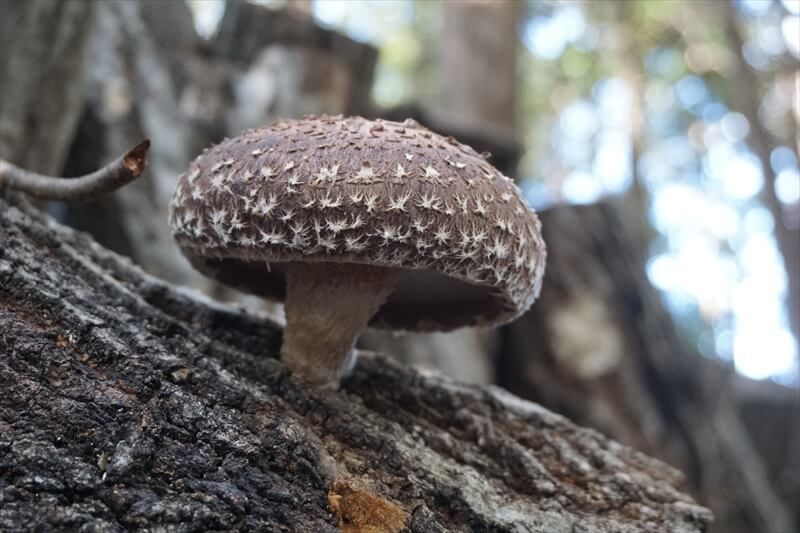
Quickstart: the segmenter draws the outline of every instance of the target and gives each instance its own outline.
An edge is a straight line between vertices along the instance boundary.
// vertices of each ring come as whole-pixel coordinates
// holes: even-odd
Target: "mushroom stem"
[[[284,331],[281,355],[283,362],[292,372],[308,382],[318,386],[337,387],[340,379],[350,371],[355,363],[355,342],[379,308],[394,289],[400,272],[389,268],[355,264],[319,263],[294,263],[287,269],[287,290],[285,304],[286,326]]]

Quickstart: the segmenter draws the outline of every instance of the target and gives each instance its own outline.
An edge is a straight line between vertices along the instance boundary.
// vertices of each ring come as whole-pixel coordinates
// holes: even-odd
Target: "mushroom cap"
[[[286,291],[285,272],[295,262],[359,263],[402,270],[397,288],[372,319],[370,326],[410,330],[445,331],[464,326],[493,325],[512,320],[528,308],[540,292],[546,254],[537,216],[526,204],[515,184],[487,162],[485,157],[450,137],[445,138],[408,119],[404,123],[324,116],[280,121],[266,128],[253,129],[205,150],[180,178],[171,203],[170,224],[179,247],[197,270],[221,282],[272,299],[283,300]]]

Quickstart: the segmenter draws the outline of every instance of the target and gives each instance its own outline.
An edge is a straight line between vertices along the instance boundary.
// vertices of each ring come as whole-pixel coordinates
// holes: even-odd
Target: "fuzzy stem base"
[[[297,263],[291,265],[287,273],[287,291],[285,305],[286,324],[281,352],[281,358],[290,371],[311,384],[334,388],[338,386],[340,379],[352,370],[356,359],[354,346],[358,337],[395,287],[399,273],[395,270],[381,267],[352,264],[318,263],[304,264]]]

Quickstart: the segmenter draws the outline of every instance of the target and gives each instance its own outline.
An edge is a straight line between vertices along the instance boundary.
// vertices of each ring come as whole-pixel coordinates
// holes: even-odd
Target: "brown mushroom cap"
[[[464,326],[496,324],[511,320],[526,310],[538,295],[545,264],[545,247],[536,215],[524,202],[517,187],[470,147],[434,133],[410,120],[401,123],[337,117],[311,117],[278,122],[266,128],[250,130],[204,151],[180,178],[171,205],[170,223],[179,247],[197,269],[220,282],[280,301],[286,293],[285,271],[295,262],[357,263],[402,269],[398,286],[372,320],[371,326],[412,330],[445,331]]]

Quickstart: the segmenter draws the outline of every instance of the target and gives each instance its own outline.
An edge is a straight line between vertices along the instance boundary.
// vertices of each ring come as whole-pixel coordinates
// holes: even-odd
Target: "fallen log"
[[[60,225],[14,196],[0,200],[0,530],[115,530],[163,527],[185,530],[365,531],[649,531],[705,531],[712,515],[680,490],[682,476],[677,470],[496,387],[464,386],[439,375],[423,375],[382,355],[364,356],[338,392],[316,390],[292,378],[277,359],[281,329],[264,317],[213,302],[149,276],[126,259],[101,247],[86,235]]]

